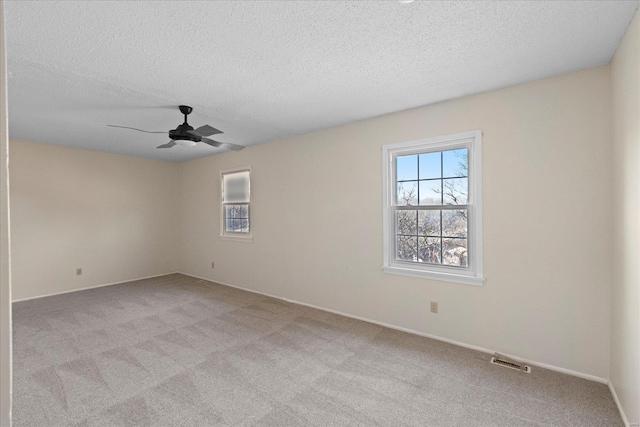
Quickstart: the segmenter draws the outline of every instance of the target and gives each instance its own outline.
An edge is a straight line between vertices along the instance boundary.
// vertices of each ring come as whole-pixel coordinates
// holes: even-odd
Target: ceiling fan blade
[[[192,132],[204,137],[223,133],[223,132],[219,130],[208,125],[204,125],[192,131]]]
[[[218,147],[225,148],[235,151],[239,151],[245,148],[245,147],[240,145],[229,143],[216,141],[208,138],[202,138],[201,142],[203,142],[214,147]]]
[[[247,147],[241,145],[229,143],[223,143],[223,148],[227,148],[234,151],[238,151],[242,150]]]
[[[212,140],[208,138],[203,137],[201,141],[211,146],[216,147],[220,147],[224,144],[223,143],[216,141]]]
[[[109,127],[121,128],[134,130],[146,133],[156,133],[165,134],[169,132],[162,131],[158,132],[141,130],[141,129],[130,127],[121,126],[113,125],[106,125]]]
[[[170,148],[176,145],[175,141],[173,140],[172,140],[167,143],[159,146],[155,148]]]

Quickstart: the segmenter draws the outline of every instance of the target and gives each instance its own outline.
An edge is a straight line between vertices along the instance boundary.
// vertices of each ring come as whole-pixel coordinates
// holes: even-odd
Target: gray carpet
[[[177,274],[168,276],[34,300],[14,304],[14,426],[24,426],[494,426],[623,426],[607,386],[534,367],[531,375],[491,365],[486,354]]]

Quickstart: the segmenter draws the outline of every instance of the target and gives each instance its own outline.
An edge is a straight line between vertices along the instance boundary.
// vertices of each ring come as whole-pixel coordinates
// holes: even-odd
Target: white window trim
[[[382,148],[383,174],[383,271],[386,273],[480,286],[484,283],[483,270],[482,205],[482,132],[478,130],[463,133],[385,145]],[[470,255],[468,268],[451,267],[395,261],[395,228],[393,212],[393,206],[396,189],[394,188],[395,164],[394,159],[398,156],[425,152],[425,150],[442,151],[456,148],[467,148],[469,155],[469,200],[468,204],[470,212],[469,219],[469,241]]]
[[[251,191],[252,169],[250,165],[245,167],[239,167],[221,170],[219,171],[220,187],[220,233],[219,238],[222,240],[249,242],[253,242],[253,231]],[[249,233],[227,233],[225,230],[225,218],[224,193],[223,175],[226,174],[238,172],[249,171]]]

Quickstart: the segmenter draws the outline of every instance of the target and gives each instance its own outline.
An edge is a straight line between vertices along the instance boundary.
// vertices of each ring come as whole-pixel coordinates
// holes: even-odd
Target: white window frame
[[[239,167],[222,170],[220,170],[220,238],[223,240],[231,240],[249,242],[253,241],[252,232],[253,234],[251,191],[252,170],[250,166]],[[237,173],[239,172],[249,172],[249,200],[248,204],[249,230],[248,232],[226,232],[226,216],[224,198],[224,180],[223,176],[227,174]]]
[[[383,175],[383,271],[387,273],[481,286],[484,282],[483,272],[482,209],[482,133],[480,130],[386,145],[382,146]],[[468,242],[469,254],[467,267],[446,266],[406,261],[395,260],[396,246],[395,217],[396,180],[395,159],[400,156],[450,150],[465,147],[468,151]]]

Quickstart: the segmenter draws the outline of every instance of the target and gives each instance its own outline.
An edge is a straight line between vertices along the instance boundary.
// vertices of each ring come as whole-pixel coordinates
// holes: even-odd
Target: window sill
[[[252,235],[232,235],[224,234],[219,236],[221,240],[235,241],[248,242],[252,242],[253,240]]]
[[[469,276],[429,271],[406,268],[383,266],[383,270],[385,273],[436,280],[478,286],[483,286],[484,282],[484,277]]]

